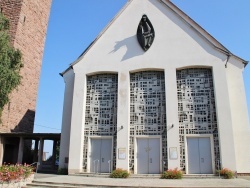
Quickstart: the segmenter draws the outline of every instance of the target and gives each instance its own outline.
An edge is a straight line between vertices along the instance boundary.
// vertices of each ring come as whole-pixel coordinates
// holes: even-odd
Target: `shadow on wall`
[[[3,159],[2,164],[16,164],[18,161],[19,140],[19,139],[18,135],[17,137],[5,138],[4,143],[5,141],[4,148]],[[34,150],[32,150],[32,140],[30,139],[28,140],[24,140],[23,157],[21,164],[22,163],[31,164],[36,161],[33,160],[34,156]]]
[[[120,49],[126,47],[126,52],[122,58],[121,61],[124,61],[131,58],[142,55],[145,53],[141,48],[137,40],[137,39],[136,35],[130,37],[123,39],[125,40],[117,41],[116,43],[113,50],[108,54],[113,53],[114,53]]]
[[[11,132],[22,132],[33,133],[34,125],[35,115],[35,111],[33,110],[28,109],[21,120],[20,121],[18,125],[13,129],[11,129]]]
[[[17,162],[18,150],[19,142],[19,138],[5,138],[4,143],[5,143],[4,146],[3,159],[2,163],[5,164],[3,163],[10,164],[16,164]]]

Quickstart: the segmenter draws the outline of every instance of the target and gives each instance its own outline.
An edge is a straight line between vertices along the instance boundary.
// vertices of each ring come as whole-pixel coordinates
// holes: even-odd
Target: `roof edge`
[[[65,73],[66,73],[70,70],[74,68],[71,66],[70,65],[67,69],[60,73],[58,74],[63,77]]]
[[[79,61],[83,59],[84,56],[98,40],[112,24],[122,13],[128,6],[133,0],[128,0],[128,1],[122,8],[113,18],[107,25],[97,36],[89,45],[76,60],[71,63],[69,68],[68,68],[64,71],[62,73],[58,73],[62,76],[70,69],[70,67],[74,68],[72,67],[79,62]]]
[[[128,0],[128,1],[122,8],[114,17],[107,25],[97,36],[90,44],[83,52],[78,58],[77,60],[76,60],[72,63],[69,65],[73,66],[81,60],[84,56],[90,49],[98,40],[106,31],[112,24],[122,13],[128,6],[133,0]]]

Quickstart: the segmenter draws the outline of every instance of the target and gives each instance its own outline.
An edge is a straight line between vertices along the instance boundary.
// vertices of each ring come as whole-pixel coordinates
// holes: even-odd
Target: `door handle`
[[[201,163],[204,163],[204,158],[201,158]]]
[[[152,158],[150,158],[150,163],[152,163]]]
[[[104,162],[104,158],[102,158],[102,162]]]

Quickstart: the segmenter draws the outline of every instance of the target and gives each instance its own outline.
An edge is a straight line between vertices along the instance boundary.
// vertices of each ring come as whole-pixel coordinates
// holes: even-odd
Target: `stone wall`
[[[13,91],[10,96],[10,102],[4,108],[2,116],[2,124],[0,124],[0,132],[33,132],[35,114],[36,100],[40,75],[43,54],[50,9],[52,0],[0,0],[0,10],[10,21],[10,30],[11,40],[14,47],[20,49],[22,53],[22,59],[24,66],[21,71],[22,79],[21,83],[17,90]]]

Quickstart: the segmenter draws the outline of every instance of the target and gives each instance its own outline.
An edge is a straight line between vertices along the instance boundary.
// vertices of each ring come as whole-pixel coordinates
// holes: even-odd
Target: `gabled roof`
[[[187,24],[199,35],[203,38],[215,48],[215,49],[228,56],[228,60],[230,56],[231,56],[237,59],[242,62],[245,67],[248,63],[249,62],[237,56],[232,53],[218,41],[212,36],[204,29],[186,14],[175,5],[169,0],[158,0],[170,9],[177,16]],[[103,34],[121,14],[128,6],[133,0],[129,0],[126,4],[119,12],[104,29],[96,38],[83,52],[74,62],[70,64],[70,67],[61,73],[59,74],[62,76],[69,70],[73,68],[74,65],[78,63],[81,59],[83,59],[85,55],[89,50]]]

